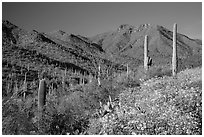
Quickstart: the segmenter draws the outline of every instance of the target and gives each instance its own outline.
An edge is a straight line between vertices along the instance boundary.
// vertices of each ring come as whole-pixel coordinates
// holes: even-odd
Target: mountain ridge
[[[126,55],[133,58],[138,59],[142,62],[143,56],[143,48],[144,36],[148,34],[149,48],[149,54],[151,58],[153,58],[155,64],[159,64],[162,62],[158,59],[161,58],[168,58],[168,63],[172,62],[170,58],[172,54],[172,43],[173,35],[172,31],[169,30],[163,27],[163,26],[151,24],[143,24],[137,27],[125,24],[126,25],[120,25],[115,31],[99,34],[90,39],[102,46],[103,49],[107,52],[111,54],[114,54],[119,57]],[[189,37],[179,33],[177,33],[177,39],[178,55],[181,60],[186,59],[191,56],[197,55],[201,55],[202,47],[202,41],[200,40],[196,40],[189,38]],[[127,63],[127,60],[123,61]]]
[[[67,66],[71,63],[79,67],[78,71],[86,71],[88,73],[96,74],[97,64],[104,60],[110,65],[110,61],[104,59],[102,55],[101,56],[101,57],[98,55],[102,54],[102,51],[92,43],[91,46],[86,42],[85,43],[82,39],[80,42],[78,37],[73,35],[71,35],[77,39],[73,42],[74,38],[71,38],[72,42],[67,42],[56,38],[52,38],[48,35],[44,33],[41,33],[35,30],[29,32],[22,29],[16,26],[8,21],[3,21],[2,27],[3,33],[3,53],[4,59],[9,62],[12,60],[7,60],[8,59],[6,53],[13,58],[16,58],[10,53],[9,53],[8,46],[16,47],[20,47],[29,51],[30,53],[30,50],[34,51],[38,54],[41,54],[46,56],[47,57],[61,62],[68,63]],[[22,58],[18,60],[24,60],[23,56]],[[63,69],[67,68],[68,67],[64,67]]]
[[[150,24],[142,24],[136,27],[131,25],[125,24],[121,25],[115,30],[102,33],[90,38],[79,35],[77,35],[60,30],[44,33],[46,32],[39,32],[35,30],[31,31],[30,32],[22,29],[8,21],[3,20],[2,24],[3,42],[3,50],[5,47],[5,45],[13,45],[13,44],[37,51],[39,53],[61,62],[70,63],[74,64],[83,70],[96,74],[99,63],[107,69],[110,64],[114,64],[116,66],[121,66],[124,70],[124,65],[128,63],[133,68],[138,66],[142,64],[143,60],[143,48],[144,36],[148,34],[149,44],[149,55],[153,60],[153,64],[158,65],[158,64],[171,63],[172,45],[172,37],[173,33],[169,30],[160,25]],[[197,39],[192,39],[182,34],[178,33],[177,39],[178,49],[178,55],[180,64],[185,64],[188,62],[187,68],[193,64],[193,58],[197,63],[195,66],[201,65],[200,60],[201,62],[202,41]],[[107,64],[102,63],[106,62]]]

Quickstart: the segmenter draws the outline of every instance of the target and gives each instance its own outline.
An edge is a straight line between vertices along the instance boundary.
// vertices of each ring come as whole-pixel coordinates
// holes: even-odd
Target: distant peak
[[[118,31],[122,30],[133,29],[134,27],[134,26],[127,24],[123,24],[118,27]]]
[[[143,24],[136,26],[131,25],[127,24],[124,24],[120,25],[118,29],[116,30],[120,31],[123,30],[136,31],[140,31],[144,29],[147,29],[151,27],[152,29],[152,27],[156,27],[158,25],[152,25],[154,24],[145,23],[147,24]]]

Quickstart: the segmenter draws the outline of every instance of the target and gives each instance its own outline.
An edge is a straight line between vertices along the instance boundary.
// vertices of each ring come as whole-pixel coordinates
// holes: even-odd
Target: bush
[[[171,68],[171,67],[167,65],[165,66],[152,66],[148,69],[147,73],[144,69],[143,66],[139,66],[136,73],[136,79],[141,79],[139,80],[144,81],[155,77],[170,76],[172,75]]]
[[[86,85],[81,85],[75,88],[67,90],[64,94],[58,86],[55,92],[48,92],[51,94],[47,94],[45,109],[42,118],[38,119],[36,81],[31,86],[34,94],[24,99],[14,92],[12,87],[9,89],[13,95],[8,97],[4,97],[2,103],[2,130],[3,134],[45,134],[49,135],[68,134],[74,135],[83,134],[119,134],[123,135],[130,134],[196,134],[202,134],[202,85],[201,68],[183,71],[178,74],[176,79],[166,76],[171,74],[171,70],[166,66],[152,66],[146,74],[141,67],[134,72],[131,70],[128,77],[123,73],[112,79],[101,81],[102,85],[98,86],[96,80]],[[110,112],[105,113],[104,107],[100,107],[99,102],[100,100],[104,105],[108,100],[109,95],[113,100]],[[142,77],[145,81],[141,81]]]
[[[38,134],[52,134],[56,135],[61,134],[84,134],[85,130],[88,128],[89,120],[96,109],[99,108],[99,101],[103,102],[103,103],[107,101],[109,95],[113,96],[112,95],[111,84],[109,85],[104,85],[104,84],[99,87],[97,86],[96,81],[95,82],[73,89],[70,91],[66,91],[70,94],[64,95],[60,97],[54,95],[50,95],[47,97],[47,101],[46,108],[45,110],[43,119],[41,119],[40,124],[41,122],[40,133]]]
[[[34,117],[35,104],[31,98],[29,98],[26,102],[21,99],[15,98],[15,97],[3,102],[2,103],[2,134],[7,135],[15,135],[19,134],[23,135],[30,134],[30,131],[35,131],[37,130],[35,126],[32,122],[32,117]]]
[[[133,88],[131,87],[139,87],[142,82],[155,77],[170,76],[172,75],[171,72],[170,66],[166,65],[167,66],[153,66],[148,69],[148,71],[145,71],[143,67],[144,66],[139,66],[136,70],[132,71],[130,71],[128,75],[124,72],[117,75],[114,80],[117,82],[117,86],[121,86]]]
[[[135,72],[131,71],[130,71],[127,76],[127,73],[122,73],[118,74],[118,76],[113,80],[115,80],[117,84],[116,87],[122,87],[120,86],[129,87],[136,87],[140,86],[141,82],[136,76],[135,74],[136,74]]]
[[[113,112],[99,118],[92,119],[90,122],[90,128],[86,131],[90,134],[128,134],[139,135],[137,134],[160,135],[160,134],[165,135],[171,134],[174,135],[202,135],[202,88],[193,86],[192,87],[188,87],[197,80],[201,80],[197,76],[200,72],[193,71],[192,74],[187,74],[184,76],[185,73],[179,74],[177,79],[173,79],[172,77],[157,78],[146,81],[142,84],[140,88],[134,88],[123,91],[119,96],[120,107],[116,107]],[[186,80],[189,82],[187,84]]]

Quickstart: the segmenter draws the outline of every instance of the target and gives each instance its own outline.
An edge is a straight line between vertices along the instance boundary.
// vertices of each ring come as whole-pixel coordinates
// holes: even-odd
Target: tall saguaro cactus
[[[172,62],[172,74],[175,78],[177,71],[177,48],[176,44],[177,38],[176,39],[177,35],[177,24],[175,23],[173,27],[173,47]]]
[[[40,114],[43,110],[44,108],[44,106],[46,102],[45,99],[46,101],[46,83],[45,78],[41,80],[40,80],[38,92],[38,109]]]
[[[148,37],[149,36],[145,35],[144,46],[144,68],[147,72],[148,68]]]
[[[100,74],[101,69],[100,65],[99,63],[98,70],[98,84],[100,87],[101,83],[100,79],[101,73]]]
[[[25,99],[26,98],[27,86],[27,82],[26,77],[27,73],[26,71],[25,76],[23,87],[23,98]]]

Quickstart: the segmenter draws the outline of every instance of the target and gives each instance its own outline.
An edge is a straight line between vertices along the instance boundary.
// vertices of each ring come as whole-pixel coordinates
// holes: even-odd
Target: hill
[[[172,48],[172,44],[173,32],[161,26],[157,25],[147,24],[143,24],[139,26],[133,26],[126,24],[118,26],[117,30],[99,34],[89,39],[95,42],[102,46],[103,49],[110,55],[110,59],[119,61],[120,62],[125,63],[129,62],[130,66],[131,65],[136,63],[136,66],[143,63],[143,52],[144,36],[148,34],[149,48],[149,55],[153,60],[153,64],[157,65],[158,64],[164,64],[166,63],[171,64]],[[179,65],[184,64],[187,66],[197,66],[201,65],[201,61],[202,43],[201,41],[196,39],[192,39],[182,34],[178,33],[177,38],[178,55],[179,61]],[[198,64],[193,64],[191,60],[192,58]]]
[[[29,70],[33,70],[35,77],[37,77],[37,71],[41,72],[44,70],[49,70],[49,74],[55,73],[55,69],[59,68],[58,72],[66,70],[70,73],[78,72],[80,76],[81,75],[90,75],[88,74],[96,75],[98,69],[99,63],[104,70],[109,69],[109,66],[113,66],[114,69],[119,69],[115,66],[119,66],[117,64],[110,61],[105,58],[105,53],[101,47],[95,43],[92,42],[86,38],[78,35],[71,34],[67,34],[62,31],[58,31],[50,33],[42,33],[35,30],[29,32],[13,24],[8,21],[2,21],[2,43],[3,61],[2,59],[3,64],[3,68],[7,69],[6,65],[7,66],[19,67],[15,69],[19,72],[21,68],[26,70],[29,66]],[[4,75],[8,75],[6,69]]]
[[[82,36],[64,32],[61,30],[45,33],[34,30],[30,32],[22,29],[8,21],[2,21],[2,31],[3,41],[2,45],[3,49],[3,65],[12,61],[21,62],[17,64],[24,64],[22,67],[25,67],[28,63],[31,69],[40,70],[44,68],[35,68],[38,66],[43,66],[47,63],[48,67],[52,69],[58,66],[63,70],[66,69],[79,71],[88,74],[96,75],[99,64],[103,67],[105,71],[112,66],[115,70],[120,69],[124,70],[125,69],[124,65],[128,63],[131,68],[135,68],[143,64],[143,48],[144,36],[148,34],[149,42],[149,55],[153,60],[153,65],[164,64],[171,64],[172,44],[172,32],[165,28],[158,25],[144,24],[137,27],[125,24],[120,26],[117,30],[97,35],[91,38],[87,38]],[[202,58],[202,44],[201,40],[195,39],[191,39],[184,35],[178,34],[177,38],[179,70],[183,70],[185,68],[200,66],[202,61],[201,56]],[[32,60],[28,59],[31,55],[37,59],[36,61]],[[21,57],[21,53],[25,54],[25,50],[28,54]],[[37,61],[37,60],[45,60],[43,61]],[[25,59],[28,62],[24,62]]]
[[[172,32],[161,26],[155,25],[142,25],[138,28],[130,25],[122,25],[115,31],[100,34],[92,38],[88,38],[59,30],[51,32],[27,31],[15,25],[8,21],[2,21],[2,134],[43,134],[54,135],[69,134],[73,135],[86,134],[202,134],[201,125],[202,113],[201,86],[202,81],[201,74],[201,60],[202,41],[191,39],[181,34],[178,35],[179,63],[179,72],[176,78],[171,76],[171,56]],[[143,68],[143,43],[145,34],[148,34],[150,46],[150,55],[153,59],[153,64],[146,73]],[[39,117],[38,99],[42,97],[39,94],[39,83],[42,78],[45,78],[44,91],[45,95],[42,117]],[[197,68],[189,69],[189,68],[198,66]],[[125,67],[128,62],[129,67]]]
[[[202,72],[202,68],[196,68],[194,69],[188,69],[179,73],[176,80],[170,76],[165,76],[158,78],[152,78],[142,83],[138,89],[138,87],[130,88],[124,90],[120,93],[117,101],[112,101],[112,111],[104,116],[100,116],[99,118],[92,118],[89,129],[87,130],[88,134],[113,135],[198,135],[202,134],[202,78],[201,74]],[[105,111],[106,109],[102,107],[100,111]],[[103,105],[105,106],[109,104],[108,103]]]

